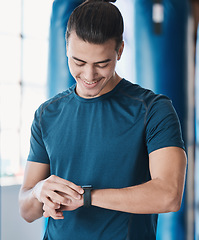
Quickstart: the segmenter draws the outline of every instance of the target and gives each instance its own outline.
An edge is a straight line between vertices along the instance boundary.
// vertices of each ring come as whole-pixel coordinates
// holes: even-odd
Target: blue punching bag
[[[135,47],[136,82],[143,87],[151,89],[156,93],[165,94],[171,99],[180,119],[185,145],[187,142],[187,125],[186,121],[187,117],[187,66],[187,29],[189,9],[189,4],[188,0],[169,0],[165,1],[161,0],[135,0],[134,5],[134,15],[135,19],[134,23]],[[174,240],[178,239],[183,240],[185,239],[185,201],[183,200],[180,211],[176,213],[160,214],[159,217],[158,224],[157,239],[166,240]]]
[[[68,19],[72,11],[79,5],[84,1],[81,0],[55,0],[53,3],[51,17],[49,36],[49,47],[48,70],[48,97],[52,97],[58,93],[63,91],[74,83],[74,80],[71,75],[69,71],[67,63],[66,50],[66,44],[65,35]]]
[[[196,111],[195,115],[196,135],[195,157],[195,239],[199,239],[199,173],[198,175],[199,171],[199,25],[198,23],[197,37],[196,56],[195,75],[195,87],[196,85],[195,91],[195,95]]]
[[[83,2],[82,0],[54,0],[52,7],[49,34],[49,44],[48,67],[48,74],[47,78],[48,84],[48,96],[49,98],[65,90],[75,82],[69,71],[67,62],[66,51],[66,42],[65,35],[67,23],[70,15],[75,8]],[[45,224],[45,229],[48,222],[46,219]]]

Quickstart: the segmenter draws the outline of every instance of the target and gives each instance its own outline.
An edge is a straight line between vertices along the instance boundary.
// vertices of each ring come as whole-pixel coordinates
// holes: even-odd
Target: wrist
[[[43,181],[38,182],[33,188],[32,191],[32,197],[36,199],[40,202],[42,202],[40,197],[41,193],[41,190],[43,185]]]
[[[99,191],[102,192],[102,190],[100,189],[93,189],[91,193],[92,205],[93,206],[98,206],[99,205],[98,200],[99,200],[99,196],[98,195]]]

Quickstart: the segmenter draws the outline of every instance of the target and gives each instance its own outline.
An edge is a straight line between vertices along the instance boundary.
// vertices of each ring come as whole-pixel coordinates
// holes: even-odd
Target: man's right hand
[[[81,187],[71,182],[54,175],[52,175],[46,179],[41,181],[36,184],[32,191],[33,196],[40,202],[43,203],[46,210],[48,209],[48,215],[57,216],[59,215],[58,212],[60,213],[60,217],[62,212],[60,208],[62,206],[67,206],[71,204],[71,202],[75,202],[82,199],[82,195],[84,191]]]
[[[50,175],[50,165],[46,164],[28,161],[26,166],[23,183],[20,190],[19,197],[19,203],[20,213],[23,218],[28,222],[32,222],[37,219],[43,216],[57,216],[57,213],[61,214],[65,211],[70,211],[78,208],[83,205],[83,199],[82,195],[84,191],[81,187],[71,182],[54,175]]]
[[[51,208],[44,204],[43,205],[43,216],[46,217],[51,217],[56,220],[57,219],[64,219],[63,211],[72,211],[77,209],[78,208],[83,206],[84,204],[83,196],[82,194],[81,199],[76,200],[78,199],[70,198],[67,194],[65,197],[65,194],[59,192],[59,194],[63,196],[68,199],[68,200],[67,204],[60,204],[55,205],[55,208]]]

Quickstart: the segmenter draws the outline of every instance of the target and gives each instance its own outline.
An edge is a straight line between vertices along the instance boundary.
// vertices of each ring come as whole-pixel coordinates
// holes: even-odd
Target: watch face
[[[81,187],[84,189],[91,189],[92,187],[92,185],[85,185]]]

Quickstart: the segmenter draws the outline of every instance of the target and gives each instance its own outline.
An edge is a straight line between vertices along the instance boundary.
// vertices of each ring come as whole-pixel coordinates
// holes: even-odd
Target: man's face
[[[115,40],[109,40],[103,44],[94,44],[86,42],[81,39],[77,36],[75,32],[72,32],[69,38],[67,49],[68,62],[70,71],[77,83],[76,89],[76,93],[80,96],[84,98],[90,98],[97,97],[106,93],[112,90],[117,84],[120,80],[119,76],[115,72],[116,63],[120,58],[123,48],[123,44],[117,54],[116,49],[115,51],[116,44]]]

